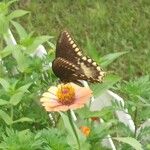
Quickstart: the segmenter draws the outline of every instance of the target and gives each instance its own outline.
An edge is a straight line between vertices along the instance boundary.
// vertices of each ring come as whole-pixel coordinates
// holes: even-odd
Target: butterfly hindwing
[[[75,43],[73,39],[67,31],[65,31],[61,33],[56,46],[56,57],[53,63],[52,67],[55,74],[59,77],[61,81],[65,81],[71,82],[69,81],[85,80],[91,82],[101,82],[104,75],[105,74],[95,61],[94,61],[90,58],[83,55],[82,52]]]

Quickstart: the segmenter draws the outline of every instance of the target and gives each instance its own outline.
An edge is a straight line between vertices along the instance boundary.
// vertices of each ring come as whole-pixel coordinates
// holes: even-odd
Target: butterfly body
[[[60,35],[56,46],[56,57],[53,62],[52,65],[53,72],[54,72],[57,77],[59,77],[62,82],[75,82],[79,80],[86,80],[86,81],[94,83],[95,82],[101,82],[104,75],[105,74],[95,61],[88,57],[83,55],[82,52],[75,43],[71,36],[70,35],[67,31],[63,31]]]

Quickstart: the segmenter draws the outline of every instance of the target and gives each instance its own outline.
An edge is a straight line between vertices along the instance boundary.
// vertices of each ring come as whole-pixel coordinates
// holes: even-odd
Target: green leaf
[[[108,75],[107,77],[106,75],[104,82],[100,84],[94,84],[90,86],[92,88],[93,92],[93,94],[95,97],[100,95],[101,93],[110,88],[121,79],[120,77],[113,75]]]
[[[77,112],[81,118],[86,119],[93,117],[99,117],[103,118],[103,116],[105,116],[112,110],[114,109],[110,106],[111,107],[106,107],[99,111],[90,111],[89,108],[85,107],[81,109],[77,110]]]
[[[142,146],[136,139],[129,137],[118,137],[116,138],[112,138],[120,142],[127,143],[128,144],[137,150],[143,150]]]
[[[12,20],[12,19],[20,17],[27,14],[28,13],[30,12],[23,10],[16,10],[14,11],[6,17],[8,17],[8,20]]]
[[[38,36],[40,37],[36,37],[33,42],[27,49],[26,53],[31,54],[33,53],[40,44],[42,44],[47,41],[51,38],[53,37],[49,36]]]
[[[27,92],[29,87],[30,87],[32,83],[27,83],[29,84],[24,85],[17,89],[17,92]]]
[[[23,117],[17,120],[13,121],[13,123],[26,122],[33,122],[34,120],[30,118],[26,117]]]
[[[26,38],[28,36],[26,31],[23,27],[22,25],[17,22],[13,21],[11,21],[11,22],[17,31],[18,35],[19,33],[20,40],[22,40]]]
[[[9,81],[8,83],[5,79],[1,78],[0,79],[0,83],[6,92],[8,92],[10,88],[10,86]]]
[[[0,52],[0,59],[4,58],[10,55],[14,49],[10,44],[9,46],[7,46],[2,50]]]
[[[5,100],[1,99],[0,100],[0,106],[9,104],[9,102]]]
[[[1,110],[0,111],[0,117],[4,120],[7,125],[11,125],[13,121],[12,120],[10,116],[5,112]]]
[[[101,58],[100,59],[100,63],[102,67],[106,67],[107,66],[119,57],[124,54],[129,53],[127,52],[116,52],[118,53],[114,53],[106,55]]]
[[[31,83],[27,84],[23,86],[22,86],[15,91],[17,92],[13,95],[11,97],[9,102],[13,105],[15,106],[16,105],[21,101],[23,96],[25,92],[28,92],[28,88],[29,88],[31,84],[29,84]]]
[[[12,0],[8,2],[7,5],[8,6],[9,6],[15,2],[19,1],[17,0]]]
[[[24,56],[26,55],[24,54],[22,49],[24,48],[19,45],[16,45],[14,51],[12,52],[13,56],[17,62],[18,68],[20,72],[24,72],[28,67],[29,65],[29,61],[28,57]]]
[[[6,17],[7,16],[5,16],[2,14],[0,14],[0,34],[2,34],[2,35],[6,33],[7,33],[8,28],[9,26],[8,21]]]
[[[24,92],[21,92],[17,93],[12,96],[11,97],[9,103],[15,106],[16,105],[21,101],[24,94]]]

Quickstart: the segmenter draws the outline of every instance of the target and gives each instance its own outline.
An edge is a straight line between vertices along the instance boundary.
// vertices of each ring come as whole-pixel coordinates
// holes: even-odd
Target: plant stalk
[[[70,123],[76,138],[78,144],[79,150],[80,150],[80,143],[78,135],[76,130],[74,124],[71,113],[71,110],[68,110],[67,113],[69,120]]]

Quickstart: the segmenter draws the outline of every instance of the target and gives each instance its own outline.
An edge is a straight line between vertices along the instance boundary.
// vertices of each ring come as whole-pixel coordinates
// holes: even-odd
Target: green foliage
[[[46,150],[54,150],[52,149],[59,150],[69,150],[72,148],[68,145],[65,132],[60,131],[62,130],[55,129],[51,128],[53,129],[44,129],[41,131],[37,133],[37,137],[43,142],[43,149]]]
[[[114,3],[115,2],[93,1],[74,1],[74,5],[69,1],[59,1],[51,2],[49,9],[45,8],[49,6],[48,1],[38,1],[32,1],[28,8],[31,8],[35,24],[40,22],[41,29],[34,28],[39,34],[33,32],[30,22],[33,21],[29,12],[21,9],[16,9],[21,3],[13,4],[16,0],[13,1],[6,1],[0,2],[0,83],[0,149],[5,150],[68,150],[78,149],[78,141],[82,150],[102,149],[107,150],[108,148],[103,143],[103,139],[107,139],[109,134],[114,141],[117,149],[140,149],[149,147],[149,137],[150,131],[149,127],[145,127],[140,130],[137,128],[150,117],[149,109],[150,103],[150,80],[149,76],[145,76],[120,83],[115,87],[116,83],[120,82],[121,78],[108,72],[102,84],[89,85],[93,91],[94,98],[99,96],[111,88],[120,92],[125,100],[125,106],[116,102],[112,102],[112,106],[105,107],[101,110],[91,112],[89,107],[90,105],[76,111],[74,111],[78,119],[76,122],[72,122],[65,113],[51,113],[52,119],[50,120],[47,114],[39,104],[39,100],[43,92],[47,90],[51,85],[55,85],[58,79],[54,75],[50,66],[50,62],[54,59],[54,53],[55,45],[52,41],[54,37],[40,34],[49,32],[55,36],[60,28],[65,26],[70,30],[74,31],[76,37],[81,40],[78,42],[85,47],[89,55],[106,69],[114,61],[122,56],[118,63],[114,63],[110,68],[123,74],[123,77],[129,78],[130,74],[137,74],[138,68],[141,72],[146,68],[150,68],[139,63],[145,59],[141,53],[149,54],[147,42],[149,35],[147,31],[149,22],[148,19],[149,9],[146,2],[141,2],[141,9],[145,15],[141,18],[138,5],[136,11],[133,7],[140,3],[127,1]],[[130,128],[117,120],[115,113],[117,111],[123,111],[127,107],[134,121],[135,127],[135,132],[133,133]],[[36,53],[37,47],[41,44],[46,44],[47,49],[49,49],[48,54],[39,58]],[[8,39],[9,38],[8,29],[11,28],[17,40],[17,44],[13,45]],[[87,126],[91,130],[88,138],[79,130],[81,126]],[[24,16],[30,23],[26,24],[27,21],[21,20],[21,24],[19,17]],[[142,59],[137,61],[136,56],[137,50]],[[143,23],[140,27],[141,20],[146,21],[143,29]],[[50,22],[44,17],[47,12]],[[80,25],[84,26],[84,33],[81,29]],[[91,120],[92,117],[97,117],[96,121]],[[37,16],[36,10],[40,12]],[[78,136],[74,135],[76,130]],[[148,70],[143,72],[147,74]],[[113,11],[115,13],[107,13]],[[22,24],[27,27],[25,29]],[[105,122],[100,119],[103,118]]]
[[[6,135],[5,133],[2,137],[3,139],[1,143],[0,144],[0,149],[3,150],[38,150],[43,148],[41,148],[42,142],[40,140],[36,139],[35,135],[31,132],[28,130],[19,131],[15,131],[8,129],[6,129]]]
[[[11,1],[7,3],[3,2],[0,2],[0,34],[7,34],[7,31],[9,26],[9,22],[14,19],[25,15],[29,12],[28,11],[20,10],[16,10],[9,14],[8,13],[9,6],[14,2],[17,0],[13,0],[15,1]]]

